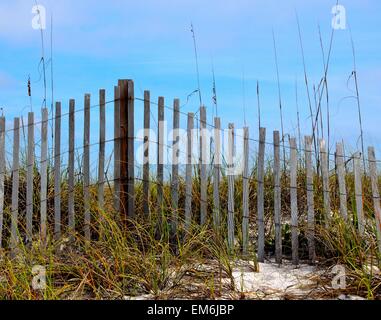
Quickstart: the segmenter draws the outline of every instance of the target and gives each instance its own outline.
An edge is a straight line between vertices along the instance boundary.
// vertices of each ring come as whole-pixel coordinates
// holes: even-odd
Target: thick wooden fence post
[[[75,213],[74,192],[74,187],[75,183],[74,179],[75,175],[75,153],[74,155],[75,147],[75,100],[71,99],[69,102],[69,145],[68,168],[68,217],[69,231],[72,235],[75,230]]]
[[[292,261],[294,265],[298,265],[299,261],[298,248],[299,250],[298,231],[298,213],[297,190],[297,153],[296,138],[290,138],[290,193],[291,215],[291,234],[292,256]]]
[[[12,193],[11,216],[11,236],[10,240],[11,256],[15,257],[18,240],[19,233],[18,226],[18,212],[19,190],[19,158],[20,136],[20,123],[19,118],[14,118],[14,124],[13,131],[14,129],[13,144],[13,151],[12,174]]]
[[[149,176],[150,168],[149,157],[150,135],[150,91],[144,91],[144,151],[143,174],[143,209],[145,217],[149,217],[150,213],[149,202],[150,191]]]
[[[28,145],[27,168],[27,184],[26,207],[26,227],[27,243],[30,243],[32,241],[33,233],[33,190],[34,162],[34,146],[35,148],[34,141],[34,115],[31,111],[28,114]]]
[[[323,196],[324,208],[326,227],[329,224],[331,215],[330,204],[330,198],[329,177],[329,161],[328,154],[326,148],[326,144],[324,139],[320,139],[321,169],[322,173],[323,191]]]
[[[214,120],[214,163],[213,186],[213,223],[215,231],[218,232],[221,225],[220,208],[220,200],[219,189],[220,181],[221,159],[221,127],[220,118],[216,117]]]
[[[55,116],[54,151],[54,239],[57,240],[61,237],[61,103],[56,101]]]
[[[171,187],[172,209],[172,236],[176,238],[178,223],[178,197],[179,181],[178,176],[179,148],[180,137],[179,136],[179,113],[180,103],[179,99],[175,99],[174,102],[173,125],[173,138],[172,161],[172,180]]]
[[[242,190],[243,194],[243,199],[242,197],[243,205],[242,210],[243,214],[242,221],[242,232],[243,254],[247,255],[248,251],[249,229],[249,167],[248,169],[249,163],[249,127],[243,127],[244,132],[243,159],[243,174],[242,176],[243,182]]]
[[[2,247],[3,232],[4,216],[4,194],[5,172],[5,117],[0,117],[0,250]]]
[[[158,128],[157,161],[157,190],[158,220],[159,224],[160,232],[162,231],[163,215],[163,179],[164,173],[163,171],[164,153],[164,97],[158,97]]]
[[[228,168],[227,172],[228,176],[228,248],[231,253],[234,249],[234,238],[235,234],[234,229],[235,228],[234,223],[234,166],[235,168],[234,159],[234,124],[229,123],[228,138],[228,155],[227,164]]]
[[[365,221],[363,209],[363,199],[362,184],[361,163],[361,155],[358,151],[357,153],[355,153],[353,158],[354,160],[354,168],[355,188],[356,210],[357,214],[358,230],[361,236],[362,235],[363,235],[365,231]]]
[[[381,254],[381,213],[380,196],[378,184],[377,164],[376,162],[375,151],[373,147],[368,147],[368,151],[369,171],[371,180],[372,190],[374,209],[376,228],[378,236],[378,245],[379,251]]]
[[[186,185],[185,196],[185,232],[186,232],[185,236],[187,236],[190,231],[191,226],[192,214],[192,151],[193,139],[194,117],[194,113],[188,113],[187,124],[187,153],[186,174],[185,181]]]
[[[90,141],[90,94],[86,94],[84,101],[84,144],[83,167],[83,183],[84,205],[84,232],[86,241],[90,241],[91,237],[91,224],[90,201]]]
[[[134,118],[134,103],[135,99],[134,92],[134,83],[132,80],[128,80],[127,87],[127,112],[128,122],[127,133],[128,137],[127,156],[128,166],[127,179],[128,177],[127,186],[127,201],[128,215],[131,219],[135,217],[135,166],[134,145],[135,141]]]
[[[101,89],[99,92],[99,118],[100,122],[99,127],[99,146],[98,169],[98,204],[100,209],[103,210],[104,208],[104,192],[105,174],[104,170],[105,162],[105,103],[106,99],[105,94],[105,90]]]
[[[312,138],[309,136],[305,136],[305,147],[306,169],[306,178],[307,200],[307,234],[309,253],[309,260],[312,265],[315,261],[315,243],[314,234],[315,224],[314,201],[313,177],[312,154]]]
[[[257,208],[258,214],[257,218],[258,238],[257,258],[259,262],[264,262],[264,258],[265,254],[264,250],[265,246],[265,239],[264,216],[264,162],[265,148],[266,132],[266,128],[260,128],[259,133],[259,145],[258,154],[257,171],[258,169],[257,176]]]
[[[207,200],[207,178],[206,173],[207,163],[206,165],[207,159],[207,146],[208,142],[206,138],[206,109],[203,105],[200,109],[200,224],[203,225],[206,223],[207,215],[207,209],[208,205]]]
[[[347,197],[346,186],[345,177],[344,156],[343,146],[341,143],[337,143],[336,146],[336,160],[337,172],[339,189],[340,207],[340,212],[343,218],[346,220],[348,219],[347,206]]]
[[[121,163],[120,140],[120,130],[121,126],[120,113],[121,115],[120,108],[120,86],[114,86],[114,172],[113,176],[114,176],[113,182],[114,188],[114,207],[115,211],[119,213],[121,212],[120,205],[121,198],[120,191],[120,171]],[[121,216],[118,217],[121,218]]]
[[[41,154],[40,173],[41,177],[40,194],[40,200],[41,204],[40,211],[40,234],[42,245],[45,246],[47,237],[47,200],[48,178],[48,169],[47,171],[48,165],[48,109],[43,107],[42,112],[41,140]]]
[[[280,138],[279,131],[273,131],[274,153],[274,214],[275,236],[275,259],[278,264],[282,263],[282,245],[281,222],[281,197],[280,174]]]

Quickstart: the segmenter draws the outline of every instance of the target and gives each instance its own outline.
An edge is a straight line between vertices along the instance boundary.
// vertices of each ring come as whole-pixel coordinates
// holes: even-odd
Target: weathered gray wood
[[[0,248],[2,248],[3,231],[4,217],[4,199],[5,167],[5,117],[0,117]]]
[[[121,159],[120,148],[120,87],[115,85],[114,90],[114,184],[113,182],[114,188],[114,208],[116,212],[120,212],[120,163]]]
[[[257,220],[258,235],[257,252],[257,258],[259,262],[264,262],[264,258],[265,254],[264,250],[265,246],[265,241],[264,218],[264,162],[265,148],[266,132],[266,128],[260,128],[259,133],[259,144],[257,166],[257,209],[258,213]]]
[[[186,188],[185,193],[185,226],[186,236],[190,231],[192,216],[192,151],[193,139],[194,117],[194,113],[188,113],[187,124],[187,151],[186,174],[185,181],[186,185],[185,188]]]
[[[135,217],[135,168],[134,143],[135,139],[134,126],[134,100],[135,102],[134,93],[134,83],[132,80],[128,80],[127,111],[128,122],[127,133],[128,139],[127,152],[127,156],[128,162],[127,166],[128,170],[127,175],[127,205],[128,215],[131,219]]]
[[[234,157],[233,159],[234,153],[234,124],[229,123],[228,128],[229,128],[228,133],[228,153],[227,164],[228,168],[227,172],[228,176],[228,248],[231,253],[234,249],[234,238],[235,234],[234,229],[235,228],[234,223],[234,215],[235,217],[234,207]]]
[[[44,246],[46,245],[47,231],[47,199],[48,177],[48,170],[47,172],[48,164],[48,109],[43,107],[42,112],[41,139],[41,152],[40,173],[41,177],[40,194],[40,200],[41,204],[40,211],[40,234],[42,245]]]
[[[322,173],[323,191],[324,212],[326,224],[326,227],[331,219],[330,198],[329,177],[329,162],[328,155],[326,147],[326,144],[324,139],[320,139],[321,169]]]
[[[243,159],[243,173],[242,177],[243,181],[243,187],[242,191],[243,195],[243,205],[242,210],[243,214],[242,223],[242,231],[243,253],[244,255],[248,254],[249,227],[249,127],[243,127],[244,132]]]
[[[381,252],[381,213],[380,196],[378,183],[377,166],[375,154],[375,151],[373,147],[368,147],[368,151],[369,171],[371,180],[372,192],[374,209],[375,217],[376,228],[378,237],[378,247],[380,254]]]
[[[145,216],[148,217],[150,214],[149,202],[150,190],[149,176],[150,170],[149,156],[150,134],[150,91],[145,90],[144,93],[144,131],[145,129],[144,138],[144,151],[143,174],[143,211]]]
[[[69,102],[69,144],[68,167],[68,216],[69,232],[72,233],[75,231],[75,213],[74,197],[74,193],[75,161],[75,153],[74,155],[75,147],[75,100],[71,99]]]
[[[98,205],[101,210],[105,209],[104,208],[104,195],[105,173],[105,123],[106,119],[105,110],[105,103],[106,99],[105,94],[105,90],[101,89],[99,92],[99,121],[100,119],[99,128],[99,144],[98,167],[98,188],[97,192],[98,200]]]
[[[159,226],[161,227],[162,222],[163,208],[163,172],[164,150],[164,97],[159,97],[158,100],[158,140],[157,149],[158,147],[157,154],[157,198],[158,212]]]
[[[13,144],[13,151],[12,174],[12,193],[11,216],[11,229],[10,242],[11,254],[13,258],[15,255],[19,236],[18,229],[18,212],[19,190],[19,158],[20,136],[20,123],[19,118],[14,118],[14,124],[13,131],[14,129]]]
[[[34,155],[34,115],[31,111],[28,114],[28,144],[27,167],[27,183],[26,206],[26,231],[27,241],[29,244],[32,240],[33,232],[33,192],[34,160],[35,162]]]
[[[365,230],[365,221],[363,209],[363,200],[362,183],[361,162],[361,155],[359,152],[355,153],[353,157],[354,161],[354,168],[355,190],[356,208],[358,224],[358,228],[360,235],[363,235]]]
[[[315,225],[314,202],[313,176],[312,157],[312,138],[309,136],[305,136],[305,148],[306,170],[306,179],[307,201],[307,234],[309,253],[309,257],[310,263],[315,263],[315,241],[314,237],[315,229]]]
[[[57,241],[61,236],[61,103],[56,101],[55,112],[55,122],[54,145],[54,237]]]
[[[298,213],[297,190],[297,147],[295,138],[290,138],[290,193],[291,215],[291,234],[292,256],[292,261],[294,265],[298,265],[299,261],[298,248],[299,250],[298,232],[299,234],[298,225]]]
[[[219,116],[214,119],[214,162],[213,185],[213,224],[216,232],[220,232],[219,231],[221,225],[220,206],[220,198],[219,189],[220,183],[221,161],[221,122]]]
[[[275,257],[276,263],[280,264],[282,261],[282,245],[281,222],[281,196],[280,173],[280,138],[279,131],[273,131],[274,155],[274,214],[275,236]]]
[[[179,130],[179,113],[180,103],[179,99],[175,99],[173,107],[174,108],[173,119],[173,137],[172,160],[172,177],[171,188],[172,210],[172,234],[174,237],[177,233],[178,223],[178,203],[179,197],[178,193],[179,191],[179,187],[178,168],[180,147],[179,145],[180,141]]]
[[[344,156],[344,152],[342,143],[337,143],[336,146],[336,161],[337,171],[339,190],[340,208],[340,212],[343,218],[346,220],[348,219],[347,206],[347,195],[345,177]]]
[[[207,153],[207,145],[209,142],[206,138],[206,109],[203,105],[200,109],[200,224],[203,225],[206,223],[207,215],[207,209],[208,205],[207,200],[207,176],[206,171],[207,163],[206,165],[207,159],[206,161]]]
[[[86,94],[84,100],[84,143],[83,166],[83,183],[84,205],[84,232],[86,241],[90,241],[91,235],[90,224],[91,224],[90,201],[90,167],[90,156],[89,152],[90,136],[90,94]]]

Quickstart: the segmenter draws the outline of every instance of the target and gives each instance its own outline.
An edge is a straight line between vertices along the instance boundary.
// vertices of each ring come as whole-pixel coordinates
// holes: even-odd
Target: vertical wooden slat
[[[143,174],[143,208],[144,214],[147,218],[150,214],[149,201],[149,179],[150,165],[149,161],[150,129],[150,91],[145,90],[144,93],[144,131],[145,129],[144,138],[144,151]]]
[[[291,234],[292,256],[292,261],[294,265],[298,265],[299,261],[298,248],[299,250],[298,231],[298,213],[297,190],[297,153],[296,138],[290,138],[290,193],[291,215]]]
[[[206,223],[207,215],[207,209],[208,205],[207,200],[207,182],[206,169],[207,165],[206,163],[207,155],[207,151],[206,153],[208,142],[206,138],[206,109],[203,105],[200,109],[200,224],[203,225]]]
[[[369,146],[368,151],[369,171],[371,180],[372,192],[375,218],[377,234],[378,236],[378,245],[379,251],[381,254],[381,213],[380,196],[378,182],[377,166],[374,147],[370,147]]]
[[[98,197],[98,204],[100,209],[103,210],[104,208],[104,192],[105,174],[104,170],[105,162],[105,108],[105,101],[106,99],[105,94],[105,90],[102,88],[99,92],[99,118],[100,122],[99,127],[99,145],[98,168],[98,191],[97,189]]]
[[[218,232],[221,225],[220,208],[220,197],[219,190],[220,180],[221,158],[221,126],[220,117],[216,117],[214,120],[214,162],[213,185],[213,224],[216,232]]]
[[[243,183],[243,190],[242,188],[243,196],[243,206],[242,210],[243,214],[242,223],[242,235],[243,249],[243,253],[245,256],[248,252],[249,225],[249,167],[248,169],[249,163],[249,128],[244,126],[244,135],[243,158],[243,177],[242,175]]]
[[[27,241],[29,244],[32,240],[33,232],[33,220],[32,222],[33,216],[33,184],[34,162],[34,120],[34,115],[31,111],[28,114],[28,145],[27,168],[27,183],[26,206],[26,229]]]
[[[42,112],[41,140],[41,154],[40,173],[41,177],[40,194],[40,200],[41,204],[40,211],[40,235],[43,246],[45,246],[46,242],[47,234],[47,199],[48,177],[48,142],[48,109],[43,107]]]
[[[186,171],[185,184],[186,182],[185,199],[185,229],[187,235],[190,230],[192,217],[192,151],[193,139],[194,117],[194,113],[188,113],[187,124],[187,154]]]
[[[312,155],[312,138],[309,136],[305,136],[305,147],[306,169],[306,178],[307,200],[307,234],[309,253],[309,257],[310,263],[315,263],[315,243],[314,234],[315,224],[314,207],[313,178]]]
[[[69,144],[68,167],[68,218],[69,232],[72,233],[75,231],[75,217],[74,194],[74,184],[75,156],[74,152],[75,148],[75,100],[71,99],[69,102]]]
[[[365,230],[365,221],[363,209],[363,199],[362,184],[361,163],[361,155],[359,152],[355,153],[353,157],[354,161],[354,168],[355,190],[356,208],[358,224],[358,228],[360,235],[363,235]]]
[[[5,171],[5,117],[0,117],[0,248],[2,248],[3,231],[4,217],[4,193]]]
[[[56,101],[55,110],[55,122],[54,145],[54,237],[57,241],[61,236],[61,103]]]
[[[120,212],[120,163],[121,159],[120,150],[120,96],[120,87],[116,86],[114,88],[114,180],[113,184],[114,186],[114,208],[116,212]]]
[[[337,143],[336,146],[336,161],[337,171],[339,190],[340,208],[340,212],[343,218],[346,220],[348,219],[347,206],[347,195],[345,177],[344,156],[344,152],[342,143]]]
[[[134,100],[135,102],[134,93],[134,83],[132,80],[128,80],[127,87],[127,116],[128,120],[127,135],[128,140],[127,153],[128,164],[127,166],[128,170],[127,175],[127,203],[128,215],[131,219],[135,217],[135,166],[134,145],[135,139],[134,130]]]
[[[13,151],[12,174],[12,193],[11,216],[11,235],[10,242],[11,254],[13,258],[15,254],[18,241],[18,212],[19,190],[19,158],[20,136],[20,123],[19,118],[14,118],[14,124],[13,131],[14,129],[13,144]]]
[[[260,128],[259,133],[259,144],[258,155],[257,168],[258,172],[257,173],[257,212],[258,210],[257,223],[258,231],[257,258],[259,262],[264,262],[264,258],[265,252],[264,253],[265,243],[264,216],[264,162],[265,148],[266,132],[266,128]]]
[[[164,149],[164,97],[159,97],[158,100],[158,140],[157,149],[158,147],[157,154],[157,199],[158,211],[159,227],[162,227],[163,201],[163,171]]]
[[[273,131],[274,155],[274,214],[275,236],[275,257],[276,263],[282,263],[282,245],[281,222],[281,197],[280,174],[280,138],[279,131]]]
[[[323,194],[324,210],[326,225],[329,223],[331,214],[330,205],[330,198],[329,177],[329,163],[328,154],[326,148],[326,144],[324,139],[321,139],[320,142],[321,165],[322,174],[323,188]]]
[[[90,226],[91,222],[90,203],[90,145],[89,147],[90,141],[90,94],[86,94],[84,100],[84,143],[83,166],[83,183],[84,205],[84,233],[86,241],[90,241],[91,235]]]
[[[171,187],[172,209],[172,235],[176,236],[177,232],[178,222],[178,200],[179,196],[178,194],[179,184],[178,173],[179,165],[178,167],[179,157],[179,143],[180,139],[179,132],[179,109],[180,103],[179,99],[175,99],[173,107],[174,107],[173,120],[173,138],[172,161],[172,180]]]
[[[229,123],[228,128],[229,128],[228,133],[228,157],[227,161],[228,171],[227,169],[228,175],[228,247],[231,252],[234,248],[234,238],[235,234],[234,229],[235,228],[234,223],[234,162],[233,158],[234,154],[234,124]]]

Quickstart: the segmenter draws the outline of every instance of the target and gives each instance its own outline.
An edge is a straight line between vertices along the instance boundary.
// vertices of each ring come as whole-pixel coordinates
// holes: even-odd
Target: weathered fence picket
[[[324,139],[320,139],[320,155],[321,155],[320,159],[322,176],[323,188],[323,198],[324,210],[324,214],[326,225],[327,226],[330,220],[331,215],[330,202],[330,197],[329,176],[329,163],[328,154],[326,148],[326,144]]]
[[[228,155],[227,159],[228,191],[228,247],[231,253],[234,248],[234,238],[235,234],[234,229],[235,228],[234,221],[235,212],[234,211],[234,171],[235,167],[234,158],[234,124],[229,122],[228,129],[229,127],[228,134]]]
[[[274,177],[274,214],[275,236],[275,259],[278,264],[282,263],[282,246],[281,223],[281,194],[280,175],[281,175],[280,168],[280,135],[278,130],[273,132],[274,156],[274,169],[273,173]]]
[[[74,155],[75,147],[75,100],[71,99],[69,102],[69,144],[68,167],[68,220],[69,232],[73,234],[75,230],[75,205],[74,190],[75,180],[74,182],[75,174],[75,153]]]
[[[221,161],[221,125],[219,117],[215,117],[214,120],[214,156],[213,179],[213,225],[217,233],[221,225],[220,206],[220,196],[219,189],[220,183]]]
[[[361,163],[361,154],[358,152],[353,155],[354,165],[355,190],[356,208],[357,215],[358,229],[360,235],[363,235],[365,230],[365,221],[363,209],[363,199],[362,184]]]
[[[200,224],[203,225],[206,223],[207,215],[207,209],[208,205],[207,200],[207,175],[206,171],[207,167],[207,146],[209,142],[206,138],[206,109],[203,105],[200,108],[200,167],[199,165],[200,171]]]
[[[313,177],[312,154],[312,138],[309,136],[305,136],[305,150],[306,172],[306,178],[307,200],[307,233],[309,256],[309,260],[311,264],[315,263],[315,223],[314,200]]]
[[[61,237],[61,103],[56,101],[55,112],[55,117],[54,140],[54,239],[57,240]]]
[[[265,239],[264,216],[264,166],[265,146],[266,132],[266,128],[260,128],[259,133],[259,144],[257,166],[257,209],[258,213],[257,222],[258,234],[257,253],[257,257],[259,262],[264,262],[264,258],[265,254],[264,250],[265,248]]]
[[[47,199],[48,177],[48,109],[43,107],[42,112],[41,139],[41,153],[40,174],[41,178],[40,195],[40,234],[42,245],[45,246],[47,238]]]
[[[186,163],[185,192],[185,231],[187,236],[190,231],[191,224],[192,218],[192,164],[192,153],[193,139],[194,117],[194,113],[188,113],[187,122],[187,150],[186,155],[187,159]]]
[[[127,134],[128,143],[127,148],[127,162],[128,160],[127,169],[128,169],[127,176],[127,207],[128,215],[131,219],[135,217],[135,167],[134,158],[135,160],[134,147],[135,136],[134,129],[134,103],[135,99],[134,94],[134,83],[132,80],[128,80],[127,85],[127,121],[128,121]]]
[[[120,129],[121,125],[120,116],[120,86],[114,86],[114,168],[113,173],[114,179],[113,183],[114,191],[114,208],[116,212],[121,212],[120,205],[121,198],[120,195],[120,168],[121,164],[120,139]],[[121,219],[121,216],[117,217]]]
[[[5,117],[0,117],[0,249],[2,248],[3,236],[4,214],[4,198],[5,176]]]
[[[337,173],[339,189],[340,209],[340,213],[342,217],[346,220],[348,219],[347,206],[347,195],[345,177],[344,157],[344,153],[343,146],[341,143],[337,143],[336,146],[336,159]]]
[[[86,94],[84,100],[84,141],[83,146],[84,144],[83,165],[83,184],[84,206],[84,233],[86,241],[90,241],[91,235],[91,231],[90,227],[91,222],[90,203],[90,94]]]
[[[143,211],[145,216],[148,217],[150,214],[149,202],[150,192],[149,176],[150,168],[149,157],[150,135],[150,91],[145,90],[144,93],[144,138],[143,142],[144,142],[143,177]]]
[[[242,180],[243,184],[242,189],[242,214],[243,212],[242,221],[242,240],[243,246],[242,250],[244,255],[248,255],[248,249],[249,227],[249,127],[243,127],[244,132],[243,159],[243,171]]]
[[[33,216],[33,192],[34,162],[34,147],[35,149],[34,142],[34,115],[31,111],[28,114],[28,144],[27,149],[28,147],[27,158],[27,183],[26,206],[26,231],[27,241],[29,244],[32,240],[33,234],[33,220],[32,222]]]
[[[101,89],[99,92],[99,145],[98,168],[98,188],[97,192],[99,209],[102,210],[104,209],[104,195],[105,173],[105,123],[106,119],[105,108],[105,103],[106,99],[105,94],[105,90]],[[101,214],[101,218],[102,216],[104,214]]]
[[[164,158],[164,97],[158,97],[158,133],[157,156],[157,196],[158,214],[159,224],[160,230],[162,226],[163,204],[163,194],[164,172],[163,164]]]
[[[171,188],[172,210],[172,236],[175,237],[177,233],[178,223],[178,209],[179,193],[178,195],[179,189],[179,179],[178,175],[179,165],[178,166],[179,158],[180,147],[179,145],[180,141],[179,130],[179,125],[180,117],[179,119],[180,112],[179,114],[180,103],[179,99],[175,99],[173,107],[173,137],[172,160],[172,177]]]
[[[298,232],[299,234],[298,225],[298,210],[297,187],[297,153],[296,138],[290,138],[290,194],[291,216],[291,235],[292,257],[292,262],[294,265],[298,265],[299,261],[298,248],[299,250]]]

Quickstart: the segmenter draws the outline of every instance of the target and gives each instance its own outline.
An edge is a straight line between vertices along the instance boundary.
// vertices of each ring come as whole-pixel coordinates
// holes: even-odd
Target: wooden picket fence
[[[265,145],[273,146],[273,175],[275,243],[275,257],[277,264],[282,262],[281,162],[287,160],[289,167],[289,189],[290,193],[292,262],[298,264],[299,229],[298,192],[297,174],[303,157],[306,177],[307,213],[307,232],[309,261],[315,261],[315,236],[314,179],[316,168],[316,150],[312,149],[312,137],[306,136],[304,147],[298,149],[295,137],[289,138],[289,159],[281,159],[280,154],[282,138],[277,130],[273,132],[273,142],[266,141],[266,128],[260,128],[258,140],[249,137],[249,128],[244,127],[243,134],[242,208],[235,208],[235,174],[228,175],[227,242],[229,250],[234,250],[236,236],[235,215],[242,214],[242,254],[249,254],[250,208],[256,207],[256,228],[256,244],[258,261],[265,261],[265,208],[264,204],[265,186]],[[0,249],[6,244],[12,253],[19,241],[32,242],[34,235],[34,180],[37,174],[40,179],[39,236],[42,243],[46,243],[49,229],[47,215],[48,206],[49,156],[48,139],[49,121],[54,121],[53,170],[54,192],[54,240],[59,240],[63,235],[61,192],[62,159],[61,146],[62,134],[61,129],[62,121],[61,102],[56,102],[54,116],[50,120],[47,108],[42,109],[41,120],[36,122],[33,111],[28,114],[27,132],[25,216],[19,210],[20,176],[20,119],[15,117],[12,129],[6,129],[6,118],[0,117]],[[143,185],[143,211],[145,216],[150,216],[149,194],[151,173],[149,159],[151,100],[149,91],[145,91],[143,99],[134,96],[134,82],[130,80],[120,80],[114,90],[114,136],[112,140],[106,141],[106,90],[99,91],[99,148],[96,198],[100,209],[104,207],[104,193],[106,180],[105,167],[105,148],[106,142],[113,142],[113,164],[112,185],[115,211],[120,213],[122,224],[135,217],[135,180],[141,179]],[[179,165],[175,162],[179,155],[179,135],[174,130],[170,182],[172,215],[171,220],[172,232],[176,234],[180,223],[184,220],[184,230],[189,231],[194,218],[192,207],[192,182],[194,167],[192,161],[195,121],[199,121],[200,162],[198,167],[200,183],[199,225],[206,225],[210,219],[215,230],[220,230],[223,211],[220,207],[220,179],[223,165],[220,152],[215,152],[213,164],[209,165],[204,161],[208,155],[204,146],[209,143],[202,131],[209,126],[214,129],[213,146],[221,146],[221,120],[217,116],[211,125],[206,120],[206,107],[200,106],[198,119],[194,113],[187,113],[185,183],[184,219],[179,221]],[[83,235],[87,241],[91,241],[91,214],[90,129],[90,94],[85,94],[83,109],[75,110],[75,101],[70,99],[68,116],[69,122],[67,173],[68,193],[67,202],[67,227],[70,232],[76,231],[75,174],[75,116],[79,111],[84,114],[83,150],[81,168],[83,187]],[[164,97],[159,97],[157,104],[158,135],[157,139],[156,196],[158,212],[164,209],[163,188],[165,181],[163,160],[165,144],[162,129],[166,107],[173,112],[173,129],[179,129],[180,123],[180,101],[175,99],[172,107],[165,106]],[[136,100],[144,103],[144,160],[142,178],[135,176],[135,131],[134,104]],[[327,224],[331,218],[331,192],[329,188],[330,167],[329,162],[331,156],[323,139],[319,145],[319,176],[322,180],[323,191],[324,214]],[[366,221],[364,217],[363,190],[362,185],[364,170],[361,165],[363,154],[355,153],[350,159],[353,164],[357,220],[359,235],[364,233]],[[346,167],[347,158],[342,143],[336,143],[335,166],[339,190],[340,213],[344,219],[349,219],[347,204]],[[369,147],[367,160],[373,200],[378,237],[381,240],[381,213],[377,166],[374,147]],[[13,132],[12,160],[9,172],[12,180],[11,201],[7,209],[5,205],[6,149],[5,136]],[[249,182],[252,178],[249,171],[250,141],[257,143],[256,166],[257,203],[250,203]],[[228,150],[227,169],[233,166],[234,143],[236,138],[234,124],[228,125]],[[40,155],[38,167],[35,158],[35,129],[38,124],[41,132]],[[9,240],[4,241],[5,221],[5,212],[10,212]],[[212,176],[213,199],[208,199],[208,171]],[[21,239],[19,229],[21,219],[25,219],[26,239]],[[213,212],[208,212],[208,201],[212,201]]]

